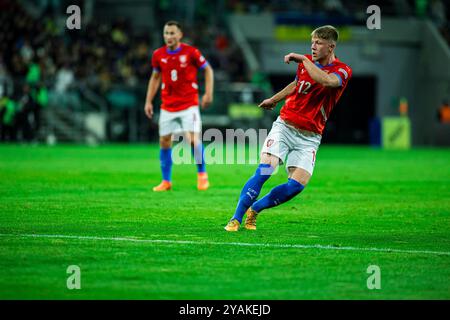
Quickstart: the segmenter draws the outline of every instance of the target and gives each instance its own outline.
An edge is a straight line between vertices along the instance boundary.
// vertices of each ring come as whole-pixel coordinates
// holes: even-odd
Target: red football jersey
[[[161,92],[162,103],[161,108],[171,112],[180,111],[199,104],[198,94],[197,73],[197,69],[203,69],[209,64],[202,55],[199,50],[192,46],[181,43],[178,49],[171,51],[166,45],[154,51],[152,58],[152,67],[155,72],[161,72],[162,79]]]
[[[327,87],[315,82],[311,77],[302,63],[298,65],[296,78],[297,82],[294,92],[287,97],[284,105],[281,110],[280,115],[282,119],[294,123],[298,128],[322,134],[327,120],[333,108],[338,101],[346,87],[348,82],[352,75],[352,71],[350,67],[340,61],[336,58],[330,65],[323,66],[316,62],[315,64],[323,71],[336,74],[340,81],[340,86],[335,88]],[[312,61],[312,55],[305,55],[308,59]]]

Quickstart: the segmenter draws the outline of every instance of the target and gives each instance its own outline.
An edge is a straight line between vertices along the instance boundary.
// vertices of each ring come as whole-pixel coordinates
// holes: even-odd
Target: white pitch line
[[[255,247],[274,248],[303,249],[337,250],[358,251],[381,252],[417,254],[442,255],[450,256],[450,252],[442,251],[415,250],[383,248],[363,247],[354,247],[348,246],[340,247],[329,245],[322,245],[318,244],[314,245],[292,244],[260,243],[225,242],[205,241],[179,240],[142,239],[122,237],[108,237],[86,236],[64,235],[60,235],[56,234],[52,235],[46,234],[0,234],[1,237],[45,238],[73,239],[80,240],[93,240],[114,241],[118,241],[142,243],[178,244],[185,245],[218,245],[241,246]]]

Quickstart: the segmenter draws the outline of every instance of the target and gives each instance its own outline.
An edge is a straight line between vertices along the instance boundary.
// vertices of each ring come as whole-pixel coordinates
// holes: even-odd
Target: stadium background
[[[80,3],[82,23],[81,30],[68,30],[65,26],[68,15],[66,9],[72,1],[12,1],[6,0],[2,2],[0,80],[3,141],[136,142],[157,141],[156,121],[148,122],[143,113],[143,102],[151,69],[150,62],[151,52],[162,45],[162,26],[168,19],[178,19],[184,26],[185,41],[199,47],[215,70],[216,88],[214,105],[203,115],[205,127],[228,128],[269,127],[278,110],[271,114],[255,111],[252,106],[284,86],[295,75],[292,66],[283,65],[282,57],[289,52],[309,52],[310,31],[316,26],[329,23],[339,27],[341,37],[337,52],[353,69],[354,75],[349,88],[331,117],[324,138],[326,143],[379,144],[383,118],[400,115],[400,104],[407,105],[413,145],[449,145],[449,126],[440,121],[439,110],[449,99],[450,88],[448,7],[441,1],[380,1],[382,20],[381,30],[369,30],[366,26],[368,1],[169,1],[85,1]],[[23,98],[30,93],[30,101]]]
[[[353,1],[346,0],[264,1],[151,0],[22,1],[0,0],[0,115],[1,135],[0,154],[0,298],[21,298],[254,299],[449,299],[449,234],[450,126],[448,112],[450,95],[449,2],[418,0]],[[264,112],[255,105],[294,79],[295,66],[282,63],[287,52],[310,53],[310,32],[319,25],[334,24],[341,34],[336,55],[353,68],[353,78],[329,120],[312,182],[300,197],[261,216],[256,235],[244,231],[232,236],[222,230],[233,210],[245,177],[252,175],[255,165],[208,165],[212,188],[203,194],[195,191],[195,167],[186,165],[174,166],[174,192],[156,195],[149,190],[160,180],[157,138],[158,108],[154,121],[148,121],[143,112],[145,94],[151,70],[150,57],[153,50],[163,45],[162,26],[173,18],[184,25],[185,41],[198,47],[215,69],[214,105],[202,113],[204,128],[269,128],[278,111]],[[83,273],[83,290],[66,290],[67,265],[79,264]],[[383,289],[371,291],[366,288],[367,265],[379,264],[383,273]],[[66,29],[67,6],[77,3],[81,9],[81,30]],[[373,3],[381,7],[381,30],[366,29],[367,7]],[[286,180],[282,170],[265,185],[262,194]]]

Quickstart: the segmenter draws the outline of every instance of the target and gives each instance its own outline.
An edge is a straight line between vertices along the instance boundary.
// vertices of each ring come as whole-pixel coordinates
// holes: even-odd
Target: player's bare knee
[[[261,155],[261,158],[260,163],[264,164],[268,164],[275,168],[278,166],[281,160],[276,156],[272,154],[263,152]]]
[[[164,149],[171,148],[172,144],[172,139],[171,135],[167,135],[169,136],[161,136],[160,139],[160,147]]]
[[[301,184],[305,187],[306,187],[306,186],[309,182],[310,179],[308,178],[301,178],[297,179],[293,179],[295,180]]]
[[[290,167],[288,170],[289,170],[289,178],[294,180],[305,186],[309,183],[311,176],[311,174],[305,170],[301,168]]]
[[[295,178],[297,179],[293,179],[300,183],[304,186],[305,186],[309,183],[311,176],[310,174],[305,174],[303,175],[302,175],[298,177]]]
[[[198,134],[191,132],[185,135],[185,136],[187,140],[186,140],[190,145],[195,147],[196,146],[200,143],[200,139],[198,135]]]

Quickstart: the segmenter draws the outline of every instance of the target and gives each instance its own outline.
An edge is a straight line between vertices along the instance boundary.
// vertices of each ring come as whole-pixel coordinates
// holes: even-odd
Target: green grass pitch
[[[177,165],[173,169],[174,191],[154,194],[150,188],[160,181],[158,145],[114,145],[95,147],[75,146],[37,147],[10,145],[0,145],[0,299],[450,299],[450,149],[416,149],[409,151],[386,151],[364,147],[322,146],[318,153],[314,176],[304,192],[286,204],[263,212],[258,219],[258,230],[227,233],[222,229],[233,212],[242,187],[257,165],[208,165],[211,187],[207,192],[196,191],[196,170],[194,165]],[[81,290],[67,290],[68,265],[78,265],[81,270]],[[369,265],[378,265],[381,272],[381,289],[368,290]],[[262,194],[286,180],[286,173],[283,168],[265,184]]]

